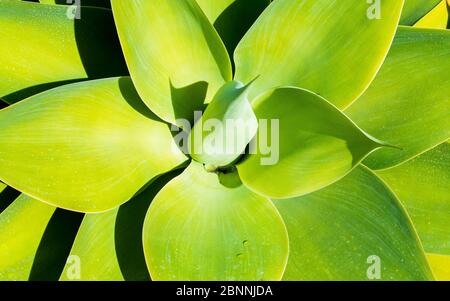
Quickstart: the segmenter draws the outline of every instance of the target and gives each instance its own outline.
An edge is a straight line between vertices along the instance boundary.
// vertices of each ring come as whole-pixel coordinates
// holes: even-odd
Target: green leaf
[[[242,82],[248,82],[260,74],[259,78],[251,88],[250,99],[267,90],[283,85],[291,85],[311,90],[321,95],[340,108],[345,107],[362,94],[374,77],[384,60],[393,39],[404,1],[377,1],[381,7],[360,0],[328,1],[304,0],[305,1],[276,0],[267,8],[238,45],[235,53],[236,71],[236,79]],[[379,19],[374,19],[377,11],[381,14]]]
[[[140,100],[129,78],[112,78],[63,86],[35,96],[0,111],[0,179],[9,185],[37,199],[59,207],[82,212],[101,212],[114,208],[127,201],[152,178],[179,165],[186,159],[175,145],[167,125],[157,119]]]
[[[400,22],[401,25],[414,25],[418,20],[424,16],[434,8],[442,0],[405,0],[405,3]]]
[[[146,213],[151,202],[158,191],[170,180],[182,171],[177,170],[159,177],[133,199],[115,210],[99,214],[87,214],[84,219],[76,238],[66,265],[60,279],[65,281],[78,280],[85,281],[100,280],[104,281],[119,280],[144,281],[151,279],[145,262],[142,239],[142,229]]]
[[[219,177],[214,173],[207,173],[201,164],[193,162],[184,172],[163,188],[152,203],[146,217],[143,236],[145,256],[153,280],[279,280],[282,276],[288,256],[288,239],[285,227],[276,209],[270,201],[249,191],[243,185],[239,184],[225,186],[219,182]],[[233,173],[227,176],[238,176]]]
[[[72,243],[81,221],[83,214],[67,211],[50,206],[22,194],[0,214],[0,239],[2,243],[0,247],[0,280],[9,280],[54,281],[59,278]]]
[[[321,97],[308,91],[290,87],[286,87],[269,91],[254,101],[254,110],[257,117],[260,122],[257,136],[258,140],[258,149],[241,163],[237,167],[242,180],[248,187],[257,192],[272,198],[286,198],[298,196],[309,193],[322,188],[338,180],[344,176],[372,151],[382,146],[383,143],[369,136],[362,131],[349,119],[336,108]],[[270,153],[266,150],[264,137],[271,137]]]
[[[373,169],[380,169],[392,167],[401,163],[447,140],[450,136],[450,121],[449,117],[450,97],[450,78],[448,74],[450,67],[450,31],[444,30],[422,29],[406,27],[400,27],[391,50],[377,77],[364,95],[347,110],[346,114],[367,132],[379,138],[390,142],[403,150],[391,149],[382,149],[371,155],[364,163]]]
[[[450,255],[450,155],[450,144],[444,143],[439,146],[397,167],[377,172],[393,190],[405,206],[416,228],[424,246],[426,252]]]
[[[83,18],[74,20],[67,17],[67,7],[62,6],[48,5],[19,1],[10,1],[0,0],[0,35],[2,39],[0,46],[0,96],[7,102],[11,103],[65,83],[93,78],[109,77],[127,74],[126,68],[115,31],[111,12],[104,9],[86,7],[82,9]]]
[[[102,7],[109,8],[111,7],[110,2],[110,0],[81,0],[81,5],[86,6]],[[67,0],[39,0],[40,3],[47,4],[69,4]]]
[[[446,256],[437,254],[427,254],[427,258],[430,265],[437,280],[442,281],[450,281],[450,256]]]
[[[209,0],[197,0],[198,5],[200,6],[202,10],[208,18],[212,25],[216,19],[228,8],[235,2],[238,2],[235,0],[217,0],[213,1]]]
[[[60,280],[90,280],[117,281],[124,280],[117,258],[114,242],[115,244],[114,234],[115,224],[118,208],[101,214],[86,214],[77,235],[65,268],[61,276]]]
[[[248,144],[255,135],[258,126],[258,122],[247,97],[247,90],[251,84],[245,86],[241,83],[236,81],[231,81],[223,86],[214,97],[204,113],[194,126],[189,136],[191,157],[197,161],[219,167],[228,165],[235,161],[244,151]]]
[[[442,0],[436,7],[414,24],[414,27],[428,28],[446,29],[449,19],[449,14],[446,0]]]
[[[210,21],[214,26],[222,39],[231,58],[236,47],[242,38],[266,7],[270,4],[271,0],[201,0],[197,0],[197,2],[207,16]]]
[[[432,275],[416,233],[405,211],[395,197],[379,179],[366,168],[358,167],[349,175],[335,184],[312,194],[294,199],[274,201],[287,226],[290,242],[290,255],[284,278],[286,280],[368,280],[370,275],[376,276],[377,260],[379,264],[381,280],[423,280],[432,279]]]
[[[206,82],[209,86],[206,95],[207,102],[224,82],[231,80],[231,64],[225,48],[217,33],[194,0],[179,1],[165,0],[150,1],[146,0],[127,1],[117,0],[112,0],[112,5],[117,28],[127,63],[134,83],[141,97],[151,110],[164,120],[175,124],[177,118],[191,118],[195,109],[201,108],[204,100],[188,97],[180,101],[174,101],[172,93],[173,87],[179,89],[187,87],[198,88],[196,84]]]
[[[8,207],[0,216],[0,280],[28,280],[38,248],[47,226],[56,208],[34,200],[22,194],[19,198]]]

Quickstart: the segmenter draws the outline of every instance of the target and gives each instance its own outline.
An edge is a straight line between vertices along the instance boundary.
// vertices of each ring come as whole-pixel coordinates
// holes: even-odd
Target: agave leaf
[[[197,0],[197,2],[216,29],[224,43],[231,58],[236,47],[241,39],[259,16],[270,3],[272,0],[201,0]]]
[[[19,198],[6,209],[0,216],[0,280],[28,280],[35,256],[41,240],[47,226],[56,208],[34,200],[22,194]]]
[[[110,0],[81,0],[81,5],[86,6],[102,7],[109,8],[111,7],[110,2]],[[66,0],[39,0],[40,3],[47,4],[71,4]],[[74,1],[72,0],[72,4]]]
[[[116,216],[119,209],[115,209],[105,213],[97,214],[86,214],[77,235],[60,280],[94,280],[115,281],[124,280],[116,255],[114,233]],[[79,274],[76,270],[79,269]]]
[[[86,214],[71,251],[69,259],[61,276],[60,280],[68,281],[73,280],[100,280],[104,281],[119,280],[144,281],[150,278],[145,262],[142,239],[142,231],[145,215],[151,202],[156,194],[167,182],[181,172],[177,170],[160,177],[153,182],[137,196],[119,208],[105,213],[97,214]],[[76,274],[75,267],[79,263],[80,273]]]
[[[62,6],[46,5],[20,1],[10,1],[0,0],[0,35],[2,39],[0,46],[0,95],[6,101],[11,103],[56,86],[73,81],[78,81],[89,78],[97,78],[122,75],[127,75],[126,68],[115,31],[111,12],[107,10],[87,7],[82,9],[83,19],[73,20],[67,17],[67,8]]]
[[[181,164],[186,159],[175,145],[167,125],[155,117],[140,100],[129,78],[112,78],[63,86],[35,96],[3,109],[0,113],[0,179],[7,184],[40,200],[59,207],[82,212],[101,212],[115,207],[127,201],[152,178]]]
[[[225,166],[235,161],[244,151],[246,147],[257,131],[258,122],[247,97],[247,90],[250,85],[245,86],[241,83],[236,81],[231,81],[223,86],[215,96],[200,119],[195,125],[190,133],[190,154],[192,158],[199,162],[216,166]]]
[[[242,180],[250,189],[272,198],[286,198],[298,196],[312,192],[333,183],[344,176],[372,151],[382,146],[383,143],[369,136],[362,131],[349,119],[336,108],[321,97],[311,92],[296,88],[286,87],[269,91],[254,101],[254,111],[260,123],[257,135],[258,141],[258,149],[251,154],[241,163],[237,167]],[[270,135],[272,141],[270,154],[266,151],[264,137]]]
[[[0,280],[56,280],[61,272],[64,265],[64,261],[70,249],[70,245],[79,225],[81,215],[76,213],[62,210],[35,200],[22,194],[4,211],[0,215],[0,259]]]
[[[420,19],[417,23],[414,24],[414,27],[426,28],[430,28],[445,29],[447,28],[449,17],[448,9],[446,0],[443,0],[432,10],[426,15]]]
[[[22,193],[0,216],[0,239],[2,243],[0,247],[0,280],[57,280],[62,270],[71,245],[82,218],[82,214],[61,210],[33,199]]]
[[[436,280],[443,281],[450,281],[450,256],[435,254],[427,254],[427,258],[430,266],[431,267],[436,278]]]
[[[17,191],[12,188],[1,182],[0,183],[0,214],[7,208],[8,208],[11,203],[21,194]]]
[[[408,25],[412,26],[420,19],[433,9],[437,5],[438,5],[441,0],[405,0],[405,3],[400,22],[401,25]]]
[[[396,194],[405,206],[409,213],[422,241],[426,252],[450,255],[450,185],[450,144],[444,143],[439,146],[397,167],[377,172],[378,175],[383,178]]]
[[[208,18],[211,23],[212,25],[216,19],[232,4],[237,1],[235,0],[217,0],[213,1],[207,0],[197,0],[198,5],[200,6],[202,10]]]
[[[396,145],[403,149],[382,149],[371,155],[364,163],[373,169],[379,169],[388,168],[399,164],[447,140],[450,136],[450,78],[448,74],[450,67],[450,31],[445,30],[423,29],[407,27],[400,27],[393,45],[387,59],[373,83],[360,99],[345,111],[347,115],[370,134]]]
[[[378,259],[381,280],[425,280],[433,278],[418,238],[405,211],[396,198],[374,174],[364,167],[358,167],[349,175],[333,185],[312,194],[292,199],[274,201],[287,226],[290,244],[290,255],[284,278],[286,280],[369,280],[371,275],[376,277],[376,266]]]
[[[236,71],[236,79],[242,82],[247,82],[260,75],[250,91],[250,99],[266,90],[283,85],[291,85],[311,90],[321,95],[340,108],[345,107],[358,97],[369,85],[384,60],[393,39],[404,0],[392,1],[381,1],[379,8],[362,0],[326,1],[306,0],[302,1],[276,0],[267,8],[238,45],[235,53]],[[377,10],[382,15],[377,19]]]
[[[239,183],[223,185],[216,174],[206,172],[201,164],[193,162],[181,175],[173,180],[161,190],[152,203],[145,219],[143,238],[145,257],[153,280],[279,280],[282,276],[288,256],[288,239],[285,227],[276,209],[270,201],[249,191]],[[227,176],[238,176],[232,173]]]
[[[231,64],[225,48],[217,33],[194,0],[179,1],[165,0],[157,0],[153,1],[143,0],[130,1],[112,0],[112,6],[116,23],[125,57],[133,80],[141,97],[151,110],[164,120],[175,124],[177,118],[191,118],[195,109],[201,108],[204,100],[197,97],[190,97],[177,101],[173,96],[173,89],[189,88],[194,90],[199,88],[198,83],[204,82],[209,85],[201,85],[208,101],[223,83],[231,79]]]

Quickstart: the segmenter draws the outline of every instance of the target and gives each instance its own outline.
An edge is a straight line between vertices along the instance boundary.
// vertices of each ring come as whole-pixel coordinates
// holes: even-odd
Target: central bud
[[[222,86],[204,112],[194,125],[189,135],[189,152],[191,157],[195,160],[202,163],[206,166],[219,168],[234,163],[244,152],[246,147],[256,134],[258,126],[258,122],[247,97],[247,91],[250,84],[245,86],[241,83],[237,81],[231,81]]]

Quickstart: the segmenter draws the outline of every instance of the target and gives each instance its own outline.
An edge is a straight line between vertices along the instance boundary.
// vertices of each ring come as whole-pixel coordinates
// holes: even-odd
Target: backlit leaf
[[[226,184],[214,173],[207,173],[201,164],[193,162],[184,172],[163,188],[152,203],[146,217],[143,236],[146,261],[153,280],[279,280],[282,276],[288,256],[288,239],[283,222],[271,201],[251,192],[240,183]]]
[[[154,177],[179,165],[186,159],[174,144],[168,125],[156,118],[141,101],[133,87],[130,79],[126,77],[92,81],[63,86],[37,95],[1,110],[0,117],[0,179],[9,185],[37,199],[59,207],[82,212],[101,212],[118,206],[127,201]]]
[[[298,196],[309,193],[322,188],[338,180],[347,174],[372,151],[382,146],[383,143],[369,136],[362,131],[349,119],[336,108],[321,97],[308,91],[296,88],[287,87],[272,90],[264,94],[254,101],[254,111],[260,123],[257,136],[257,151],[247,157],[243,162],[238,165],[238,170],[242,180],[248,187],[257,192],[272,198],[286,198]],[[267,151],[266,144],[270,147]]]
[[[360,167],[338,182],[320,191],[298,198],[274,201],[288,228],[290,244],[290,255],[284,278],[286,280],[429,280],[433,278],[417,236],[407,214],[396,198],[378,178],[366,168]]]

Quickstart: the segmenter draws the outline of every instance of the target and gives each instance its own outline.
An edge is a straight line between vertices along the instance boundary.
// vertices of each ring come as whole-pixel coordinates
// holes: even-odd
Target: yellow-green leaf
[[[247,91],[250,85],[245,86],[241,83],[236,81],[231,81],[223,86],[214,97],[212,101],[208,106],[204,113],[194,126],[189,136],[190,142],[190,156],[197,161],[219,167],[233,163],[244,152],[246,147],[254,136],[257,130],[258,122],[247,97]]]
[[[10,103],[14,102],[64,83],[88,79],[123,75],[127,74],[126,68],[115,31],[111,12],[104,9],[86,7],[82,8],[83,19],[70,19],[67,15],[67,7],[63,6],[48,5],[19,1],[0,0],[0,34],[2,41],[0,45],[0,97]]]
[[[401,25],[408,25],[413,26],[418,20],[424,16],[429,12],[437,5],[438,5],[441,0],[405,0],[405,3],[400,22]]]
[[[275,203],[287,226],[290,244],[290,255],[284,278],[286,280],[431,280],[433,277],[416,233],[405,211],[398,200],[374,174],[366,168],[359,167],[340,181],[324,189],[302,197],[285,200],[276,200]]]
[[[427,254],[427,258],[430,265],[436,278],[436,280],[443,281],[450,281],[450,256],[446,255],[432,254],[428,253],[430,254]]]
[[[260,122],[257,135],[257,149],[242,162],[237,167],[242,180],[250,189],[272,198],[286,198],[298,196],[309,193],[322,188],[338,180],[347,174],[372,151],[382,146],[383,143],[369,136],[362,131],[349,119],[334,106],[321,97],[311,92],[296,88],[286,87],[268,91],[253,102],[255,114]],[[268,143],[263,139],[269,139]]]
[[[448,76],[450,68],[450,31],[446,30],[424,29],[408,27],[400,27],[386,61],[371,86],[345,113],[371,135],[395,145],[402,149],[382,149],[372,154],[365,162],[371,169],[382,169],[391,167],[399,164],[447,140],[450,136],[450,77]]]
[[[447,4],[447,0],[442,0],[436,7],[414,24],[414,27],[427,28],[431,28],[446,29],[449,20],[449,16]]]
[[[146,261],[153,280],[280,280],[284,270],[288,255],[288,237],[282,220],[271,201],[251,192],[240,183],[230,184],[222,184],[217,174],[206,172],[201,164],[193,162],[184,172],[163,188],[152,203],[145,219],[143,238]]]
[[[283,85],[291,85],[308,89],[321,95],[340,108],[345,107],[362,94],[374,77],[385,58],[395,34],[404,0],[378,1],[374,4],[359,0],[331,1],[303,0],[304,1],[276,0],[266,9],[240,42],[235,53],[236,79],[245,83],[260,75],[250,91],[251,98],[267,90]]]
[[[6,108],[0,111],[0,179],[9,185],[39,200],[67,209],[85,212],[101,212],[118,206],[127,201],[149,181],[154,177],[179,165],[187,158],[176,148],[167,124],[162,122],[142,103],[133,87],[129,77],[91,81],[63,86],[40,94]]]
[[[169,0],[138,0],[132,1],[112,0],[112,6],[115,20],[125,57],[134,83],[141,97],[153,112],[163,119],[174,124],[177,118],[192,118],[193,111],[202,107],[204,99],[197,97],[187,97],[181,100],[174,99],[173,90],[185,88],[199,89],[198,84],[204,82],[209,85],[200,85],[206,95],[206,101],[210,100],[213,95],[226,81],[231,80],[231,64],[225,48],[217,33],[197,4],[194,0],[177,1]]]
[[[450,144],[444,143],[439,146],[397,167],[377,172],[386,182],[396,194],[405,206],[423,243],[426,252],[450,255]]]

